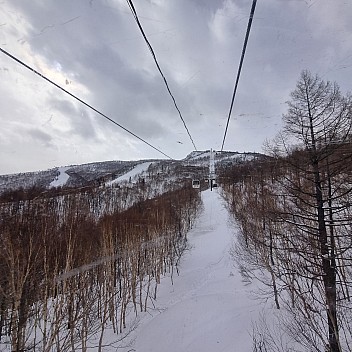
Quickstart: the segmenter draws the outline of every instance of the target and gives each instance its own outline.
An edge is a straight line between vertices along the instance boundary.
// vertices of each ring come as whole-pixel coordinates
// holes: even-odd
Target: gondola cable
[[[228,116],[226,126],[222,143],[221,151],[222,153],[227,133],[230,119],[233,107],[238,85],[241,72],[245,54],[249,36],[253,19],[257,0],[253,0],[249,19],[245,38],[243,47],[239,66],[238,70],[235,84]]]
[[[11,54],[0,47],[0,51],[15,61],[31,71],[53,85],[78,101],[95,112],[99,115],[106,119],[134,137],[170,159],[174,160],[174,159],[162,151],[134,133],[125,127],[115,121],[103,113],[75,95],[71,93],[59,85],[42,74],[16,57]]]
[[[139,20],[137,13],[133,4],[132,0],[126,0],[129,6],[135,20],[147,45],[151,53],[155,63],[159,72],[162,77],[168,92],[171,97],[175,107],[183,124],[192,143],[196,151],[198,151],[197,150],[196,146],[192,137],[185,121],[178,106],[174,97],[170,89],[167,81],[165,76],[162,71],[157,59],[154,51],[147,37]]]

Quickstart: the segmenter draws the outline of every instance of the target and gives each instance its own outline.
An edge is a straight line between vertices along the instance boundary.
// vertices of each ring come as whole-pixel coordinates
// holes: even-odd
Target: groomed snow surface
[[[138,175],[143,173],[147,171],[152,162],[145,162],[135,166],[133,169],[123,175],[122,175],[115,179],[106,183],[107,186],[109,186],[122,181],[127,181],[131,178],[132,179]]]
[[[65,172],[70,168],[68,167],[58,167],[59,175],[51,182],[49,187],[60,187],[65,185],[69,178],[69,175]]]
[[[233,226],[228,224],[228,213],[224,206],[221,198],[216,191],[206,190],[202,195],[204,206],[204,210],[197,223],[188,236],[190,249],[184,254],[180,267],[180,276],[174,275],[173,286],[169,277],[164,277],[159,286],[155,308],[151,306],[148,312],[141,315],[138,327],[132,334],[134,341],[129,347],[121,350],[135,352],[237,352],[252,351],[252,340],[251,335],[253,328],[252,323],[258,320],[261,313],[265,308],[262,303],[253,298],[252,290],[256,288],[254,284],[244,282],[229,252],[235,238]]]

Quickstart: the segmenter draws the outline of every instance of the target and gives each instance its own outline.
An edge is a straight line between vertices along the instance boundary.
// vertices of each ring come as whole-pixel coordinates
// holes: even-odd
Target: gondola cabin
[[[200,188],[200,181],[198,180],[192,180],[192,188]]]

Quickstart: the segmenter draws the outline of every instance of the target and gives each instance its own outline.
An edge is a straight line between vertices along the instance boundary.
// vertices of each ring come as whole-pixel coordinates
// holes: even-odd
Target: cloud
[[[31,129],[26,132],[36,141],[38,141],[44,145],[42,146],[49,147],[53,147],[52,141],[52,137],[47,133],[39,129],[35,128]]]
[[[188,154],[193,148],[177,111],[127,5],[124,0],[74,1],[5,0],[0,9],[0,40],[1,46],[115,121],[174,157],[181,158]],[[261,151],[261,144],[276,133],[281,124],[281,115],[286,109],[285,103],[294,87],[302,69],[308,69],[321,75],[326,79],[335,80],[345,89],[350,87],[349,77],[352,69],[351,4],[343,0],[296,1],[282,0],[267,0],[257,4],[225,148]],[[247,0],[183,0],[171,1],[151,0],[135,2],[136,10],[184,119],[198,148],[220,148],[230,104],[251,5]],[[30,149],[39,156],[31,164],[32,169],[50,167],[59,161],[63,164],[112,159],[127,159],[162,156],[80,103],[4,56],[0,68],[0,93],[2,97],[0,112],[2,150],[7,156],[15,149],[19,160],[28,156]],[[32,144],[15,145],[10,138],[21,127],[30,133]],[[52,146],[50,157],[47,150],[41,151],[44,142]],[[10,158],[5,167],[0,172],[12,171]]]

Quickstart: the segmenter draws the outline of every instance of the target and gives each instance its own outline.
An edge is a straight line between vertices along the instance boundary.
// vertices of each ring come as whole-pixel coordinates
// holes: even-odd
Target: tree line
[[[134,316],[149,309],[156,297],[158,285],[162,276],[168,272],[172,276],[178,269],[178,261],[187,243],[187,233],[191,227],[201,204],[199,192],[192,189],[189,182],[170,183],[167,190],[159,189],[156,193],[147,181],[140,180],[136,184],[112,187],[90,187],[79,190],[52,190],[48,192],[34,189],[15,199],[8,193],[0,204],[0,332],[1,344],[11,346],[12,351],[87,351],[88,347],[102,352],[108,344],[117,348],[121,342],[134,328]],[[111,341],[111,331],[116,335],[115,341]]]
[[[256,330],[253,351],[302,351],[339,352],[352,350],[351,322],[352,256],[352,100],[351,95],[343,95],[336,83],[325,81],[307,71],[303,71],[288,103],[288,112],[283,116],[284,130],[266,146],[269,156],[222,171],[223,195],[239,229],[239,237],[233,251],[233,257],[238,262],[243,273],[250,279],[257,278],[268,288],[261,293],[267,298],[272,298],[276,308],[280,310],[282,319],[280,325],[286,336],[285,344],[274,332],[270,333]]]

